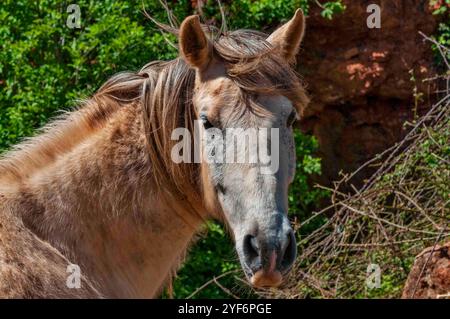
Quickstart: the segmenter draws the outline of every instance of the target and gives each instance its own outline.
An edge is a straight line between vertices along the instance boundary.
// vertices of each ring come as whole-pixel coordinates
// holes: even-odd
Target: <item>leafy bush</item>
[[[0,5],[0,115],[0,150],[5,150],[25,137],[32,135],[35,129],[42,126],[61,109],[66,109],[76,104],[76,100],[89,96],[110,76],[120,71],[138,69],[151,60],[167,60],[177,56],[177,51],[165,41],[164,37],[143,14],[141,1],[121,0],[106,0],[102,1],[76,0],[81,10],[81,28],[69,28],[66,24],[68,16],[67,7],[70,2],[51,0],[32,1],[26,0],[1,0]],[[209,237],[202,238],[193,249],[174,286],[174,296],[185,297],[210,278],[232,269],[239,269],[231,242],[221,227],[211,222],[208,226]],[[240,1],[224,1],[224,8],[230,29],[251,28],[265,31],[289,19],[297,7],[302,7],[306,12],[312,0],[244,0]],[[307,181],[308,175],[320,173],[320,161],[312,155],[317,143],[314,139],[296,132],[298,172],[289,197],[292,214],[301,218],[305,217],[318,199],[324,195],[321,191],[311,189]],[[170,8],[180,20],[193,12],[191,0],[179,0],[170,3]],[[144,1],[146,11],[159,21],[167,21],[166,13],[158,0]],[[217,2],[209,0],[203,9],[206,17],[221,22]],[[326,17],[344,10],[340,0],[323,3]],[[208,297],[226,297],[227,295],[215,285],[206,288],[199,296]],[[232,276],[224,280],[224,286],[235,286],[236,282]]]
[[[429,4],[434,15],[441,16],[443,21],[439,23],[438,30],[436,35],[436,39],[438,43],[444,47],[449,48],[450,46],[450,0],[430,0]],[[438,45],[433,45],[433,49],[436,53],[438,64],[443,66],[444,62],[442,56],[442,54],[437,46]],[[447,48],[446,52],[443,52],[445,55],[447,60],[450,60],[450,52]],[[442,46],[440,50],[442,51]]]
[[[37,2],[4,0],[0,5],[0,17],[3,22],[0,31],[1,46],[0,55],[0,147],[5,148],[19,141],[22,137],[32,135],[34,129],[41,126],[61,108],[70,106],[74,100],[91,94],[110,76],[119,71],[139,68],[150,60],[173,58],[177,54],[143,16],[140,7],[128,1],[118,1],[108,0],[100,2],[84,0],[76,1],[81,10],[81,29],[71,29],[66,26],[66,5],[59,1],[47,0]],[[189,1],[178,1],[177,8],[182,15],[187,15],[189,8]],[[152,11],[156,18],[164,19],[164,11],[154,5]]]
[[[323,9],[321,13],[322,16],[328,19],[332,19],[332,18],[334,14],[343,12],[345,9],[345,5],[340,1],[337,1],[333,2],[328,2],[323,5]]]

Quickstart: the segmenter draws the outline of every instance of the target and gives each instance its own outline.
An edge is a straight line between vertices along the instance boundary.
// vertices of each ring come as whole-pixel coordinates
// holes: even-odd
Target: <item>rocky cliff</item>
[[[433,75],[433,56],[429,43],[425,43],[419,31],[429,35],[434,33],[437,26],[437,21],[428,8],[428,1],[409,0],[343,1],[347,7],[344,13],[335,16],[330,21],[320,16],[321,8],[312,5],[307,22],[307,30],[302,52],[298,58],[298,68],[308,86],[312,101],[304,116],[301,124],[304,131],[312,133],[318,138],[320,146],[319,154],[323,160],[323,175],[317,179],[320,183],[328,184],[339,176],[339,171],[350,172],[367,160],[396,142],[406,133],[404,123],[425,110],[430,104],[429,96],[433,89],[423,80]],[[367,6],[374,3],[381,7],[381,29],[367,27]],[[355,179],[360,183],[370,172],[365,171]]]
[[[412,268],[405,285],[402,297],[405,298],[445,298],[450,299],[450,243],[428,248],[418,255]]]

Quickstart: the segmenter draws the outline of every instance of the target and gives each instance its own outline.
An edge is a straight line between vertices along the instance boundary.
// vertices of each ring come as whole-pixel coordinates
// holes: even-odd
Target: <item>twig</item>
[[[241,299],[238,297],[229,290],[219,283],[216,277],[213,278],[215,284],[223,291],[227,294],[235,299]]]
[[[213,278],[205,283],[194,291],[191,295],[190,295],[185,299],[191,299],[202,290],[211,284],[217,282],[217,279],[219,279],[227,276],[233,273],[239,272],[238,271],[236,268],[235,270],[231,270],[222,274],[218,276]]]

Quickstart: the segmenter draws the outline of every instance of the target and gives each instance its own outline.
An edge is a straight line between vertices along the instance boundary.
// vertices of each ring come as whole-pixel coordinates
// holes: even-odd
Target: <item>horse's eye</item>
[[[294,109],[290,114],[287,120],[287,127],[289,127],[293,126],[298,119],[298,116],[296,111]]]
[[[213,127],[213,126],[210,121],[209,121],[206,113],[201,113],[200,115],[200,119],[203,125],[206,130]]]

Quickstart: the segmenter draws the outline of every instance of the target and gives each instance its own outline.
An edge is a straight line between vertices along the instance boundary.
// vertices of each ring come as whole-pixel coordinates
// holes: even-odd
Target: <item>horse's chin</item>
[[[251,276],[250,281],[253,286],[257,288],[275,288],[280,286],[282,282],[283,278],[282,274],[278,271],[266,272],[264,270],[260,270]]]

